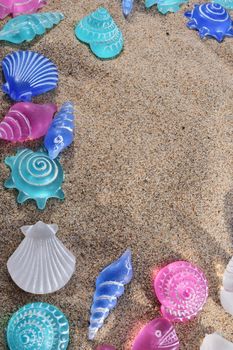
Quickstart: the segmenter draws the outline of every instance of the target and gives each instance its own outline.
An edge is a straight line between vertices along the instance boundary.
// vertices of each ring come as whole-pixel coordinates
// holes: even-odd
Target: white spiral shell
[[[31,226],[23,226],[21,229],[25,235],[24,239],[10,258],[7,263],[7,267],[13,281],[22,289],[27,292],[35,294],[45,294],[54,292],[62,288],[67,284],[74,272],[75,268],[75,258],[73,255],[62,243],[55,235],[58,229],[58,225],[48,225],[40,221]]]

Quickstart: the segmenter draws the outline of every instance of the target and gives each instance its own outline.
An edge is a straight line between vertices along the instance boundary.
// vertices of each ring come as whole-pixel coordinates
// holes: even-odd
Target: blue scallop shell
[[[47,12],[49,13],[34,14],[24,15],[18,16],[8,21],[0,32],[0,41],[7,41],[15,44],[19,44],[25,41],[30,41],[34,39],[37,35],[41,35],[45,33],[47,29],[51,29],[54,25],[59,23],[64,17],[62,13],[58,12]]]
[[[8,324],[7,331],[7,342],[10,350],[63,350],[67,349],[69,341],[69,324],[67,319],[63,313],[59,309],[52,305],[46,303],[42,303],[34,303],[28,304],[19,309],[11,318]]]
[[[131,12],[132,12],[134,3],[134,0],[122,0],[122,11],[124,16],[127,17],[128,17]]]
[[[43,151],[34,152],[28,148],[19,150],[15,156],[5,158],[5,164],[11,168],[11,175],[6,181],[4,185],[7,188],[16,188],[19,192],[17,202],[21,204],[25,202],[26,200],[31,199],[35,200],[39,209],[44,209],[49,198],[53,198],[64,199],[64,194],[61,188],[64,176],[62,167],[58,160],[51,160],[48,155],[48,154]]]
[[[225,36],[229,37],[233,36],[232,20],[229,14],[226,9],[219,4],[213,3],[205,3],[200,5],[194,5],[194,9],[191,11],[187,11],[184,15],[191,20],[187,24],[187,28],[198,30],[201,38],[208,37],[214,37],[219,43],[223,40]]]
[[[91,313],[89,331],[88,338],[93,341],[98,331],[102,326],[110,311],[112,309],[116,306],[118,298],[123,294],[125,290],[124,285],[128,284],[131,280],[133,276],[133,271],[131,261],[131,252],[128,248],[120,258],[107,267],[101,272],[96,280],[96,288],[91,309]]]
[[[44,140],[44,144],[48,152],[50,159],[54,159],[67,147],[73,142],[74,136],[74,107],[71,102],[67,102],[63,104],[60,110],[56,115],[49,128]]]
[[[175,12],[179,11],[180,7],[180,5],[188,2],[188,0],[146,0],[145,3],[146,8],[149,8],[157,4],[158,10],[160,13],[165,14],[168,12]]]
[[[86,43],[90,45],[90,48],[95,55],[100,58],[105,59],[109,59],[119,55],[123,48],[123,37],[121,32],[110,15],[106,8],[100,7],[96,11],[85,17],[80,21],[76,27],[75,32],[76,35],[79,40]]]
[[[58,81],[58,71],[56,66],[49,59],[38,53],[30,51],[17,51],[6,56],[2,62],[2,67],[6,83],[2,87],[3,92],[9,95],[12,100],[19,101],[30,102],[33,97],[53,89],[56,88]]]
[[[217,3],[224,7],[226,9],[233,10],[233,0],[219,0],[215,1],[211,1],[214,3]]]

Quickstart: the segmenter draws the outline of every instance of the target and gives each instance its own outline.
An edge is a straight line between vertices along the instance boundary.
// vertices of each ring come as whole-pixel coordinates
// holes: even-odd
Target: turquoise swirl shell
[[[5,159],[5,164],[11,168],[11,175],[6,181],[4,185],[7,188],[16,188],[19,192],[17,202],[21,204],[22,203],[29,199],[35,200],[39,209],[44,209],[48,199],[53,197],[55,198],[64,199],[64,194],[61,188],[64,176],[62,167],[58,159],[53,160],[49,158],[48,154],[43,151],[34,152],[29,149],[23,149],[18,151],[16,155]]]
[[[85,17],[79,22],[75,30],[75,34],[79,40],[86,43],[90,45],[90,48],[95,55],[100,58],[104,59],[108,59],[113,58],[120,54],[123,48],[123,37],[121,32],[106,8],[100,6],[96,11]]]
[[[52,305],[45,303],[32,303],[24,306],[14,313],[8,324],[7,331],[7,342],[10,350],[66,350],[69,342],[69,326],[68,321],[64,314],[59,309]]]

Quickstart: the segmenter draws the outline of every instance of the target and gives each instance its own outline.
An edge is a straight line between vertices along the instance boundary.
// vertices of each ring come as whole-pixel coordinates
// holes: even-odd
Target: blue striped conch
[[[131,252],[128,248],[121,257],[103,270],[100,273],[96,281],[96,289],[94,294],[93,303],[91,309],[91,313],[89,331],[88,338],[92,341],[95,337],[98,331],[102,326],[105,320],[108,316],[110,311],[116,306],[118,298],[124,294],[125,288],[124,286],[130,282],[133,276],[133,271],[131,261]]]
[[[30,102],[33,96],[36,96],[56,88],[58,81],[58,71],[56,65],[47,58],[42,55],[32,51],[16,51],[6,56],[2,62],[2,67],[6,83],[5,81],[2,87],[3,92],[9,95],[11,99],[17,101]]]
[[[54,159],[67,147],[73,142],[74,136],[74,105],[70,102],[65,102],[58,113],[56,114],[54,119],[51,124],[45,137],[44,144],[48,152],[50,159]]]
[[[25,41],[29,42],[34,39],[38,35],[43,35],[46,31],[46,29],[51,29],[55,25],[59,23],[64,17],[62,13],[58,12],[50,12],[46,13],[26,15],[22,15],[12,19],[7,22],[0,32],[0,41],[7,41],[15,44],[19,44]]]

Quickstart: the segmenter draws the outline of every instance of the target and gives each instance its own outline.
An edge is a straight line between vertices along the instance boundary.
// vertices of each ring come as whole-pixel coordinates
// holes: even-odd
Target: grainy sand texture
[[[74,144],[64,152],[61,160],[65,173],[64,189],[66,197],[64,202],[49,200],[45,211],[39,211],[31,200],[21,206],[16,204],[16,191],[4,189],[3,184],[10,171],[4,164],[4,157],[15,154],[17,146],[0,142],[0,334],[0,349],[5,349],[5,328],[10,315],[25,304],[34,301],[46,301],[59,307],[69,317],[71,336],[69,350],[92,350],[98,344],[104,342],[112,344],[119,350],[130,350],[133,339],[143,324],[158,316],[160,306],[152,290],[152,276],[154,270],[170,262],[180,259],[189,260],[204,270],[209,282],[209,297],[204,309],[195,320],[183,325],[175,325],[181,344],[181,349],[198,350],[206,333],[217,332],[233,342],[233,318],[222,310],[219,300],[219,293],[224,269],[232,254],[233,216],[233,145],[232,141],[233,121],[233,100],[232,96],[233,76],[233,52],[232,39],[228,38],[220,44],[213,40],[200,41],[197,32],[186,29],[186,20],[183,16],[184,11],[192,7],[192,3],[183,6],[178,13],[164,16],[158,13],[155,7],[146,12],[143,1],[137,2],[132,16],[126,22],[121,13],[120,0],[105,1],[93,0],[50,1],[43,11],[62,10],[66,19],[44,36],[20,47],[40,52],[53,60],[59,68],[60,80],[58,90],[36,97],[33,102],[54,102],[59,105],[68,100],[73,100],[76,108],[76,136]],[[77,269],[68,285],[57,293],[45,296],[36,296],[22,292],[12,281],[6,269],[7,260],[22,240],[21,225],[35,224],[38,220],[59,225],[58,237],[77,257]],[[87,332],[95,279],[100,270],[122,254],[127,247],[132,248],[134,273],[134,278],[119,301],[117,308],[111,313],[94,342],[87,341]],[[106,61],[96,59],[87,46],[79,42],[74,35],[74,28],[77,22],[100,5],[106,6],[123,32],[125,43],[124,51],[117,59]],[[0,92],[1,105],[0,111],[2,118],[12,102]],[[19,47],[0,44],[0,59]],[[43,142],[39,140],[26,145],[36,150]]]

